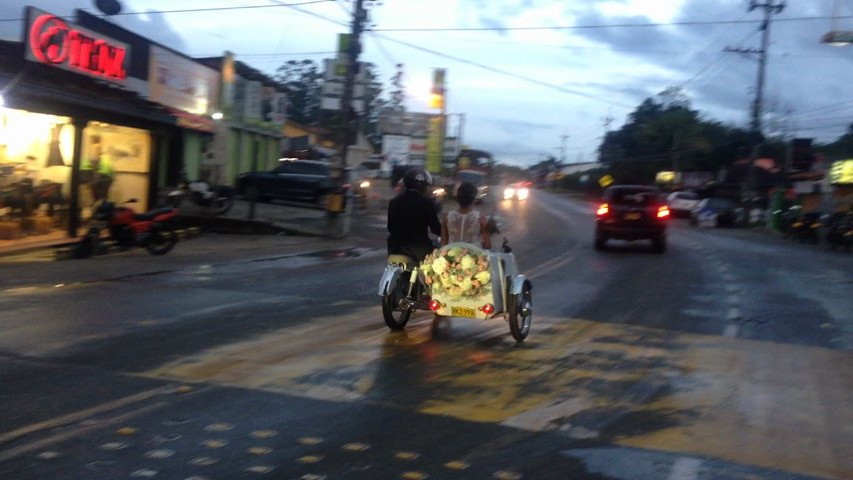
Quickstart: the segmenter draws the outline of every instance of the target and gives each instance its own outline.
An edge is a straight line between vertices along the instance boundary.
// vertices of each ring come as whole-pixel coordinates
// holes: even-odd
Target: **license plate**
[[[471,318],[475,318],[475,312],[473,308],[457,307],[451,307],[452,316],[464,317]]]
[[[625,219],[628,220],[637,220],[641,218],[641,217],[640,213],[633,212],[625,214]]]

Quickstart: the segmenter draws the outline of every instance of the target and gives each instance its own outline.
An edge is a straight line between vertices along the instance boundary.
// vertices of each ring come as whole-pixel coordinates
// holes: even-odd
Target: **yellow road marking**
[[[574,434],[640,447],[707,456],[809,475],[842,478],[853,469],[853,430],[853,355],[840,351],[706,335],[686,334],[649,328],[572,319],[539,318],[524,348],[516,348],[502,332],[505,324],[496,320],[488,326],[454,321],[449,340],[433,340],[428,318],[416,317],[404,333],[389,333],[381,324],[378,307],[342,316],[324,318],[178,360],[151,373],[158,376],[255,388],[338,401],[371,400],[424,413],[482,422],[496,422],[533,431],[571,427]],[[603,414],[600,424],[576,424],[575,416],[600,410],[623,412],[609,419]],[[632,415],[659,421],[641,429],[626,427]],[[416,399],[393,395],[415,389],[422,395]],[[392,374],[404,364],[412,373],[404,377]]]

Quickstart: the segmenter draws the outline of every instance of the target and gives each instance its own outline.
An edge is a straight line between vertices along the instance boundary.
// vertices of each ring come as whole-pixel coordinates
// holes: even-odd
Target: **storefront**
[[[233,184],[239,174],[252,171],[268,170],[274,167],[281,156],[285,122],[286,94],[279,84],[259,71],[241,62],[234,60],[233,54],[226,52],[225,56],[199,59],[204,64],[220,71],[219,103],[222,116],[216,123],[211,155],[205,160],[202,170],[213,183]]]
[[[27,13],[24,43],[0,41],[0,93],[4,99],[0,105],[0,248],[29,243],[41,243],[76,236],[89,220],[95,201],[104,200],[121,202],[135,197],[139,209],[146,209],[155,203],[157,169],[167,155],[169,130],[174,128],[174,117],[158,106],[143,99],[129,89],[127,71],[133,52],[126,44],[31,7]]]

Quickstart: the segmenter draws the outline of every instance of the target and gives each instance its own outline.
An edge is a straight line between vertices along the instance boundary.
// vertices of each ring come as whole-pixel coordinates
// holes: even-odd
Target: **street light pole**
[[[348,222],[346,216],[347,205],[344,188],[346,182],[345,175],[349,142],[352,131],[351,123],[353,111],[352,107],[354,86],[359,55],[361,51],[360,38],[367,15],[364,6],[364,0],[357,0],[353,13],[352,26],[347,51],[347,63],[345,71],[340,114],[341,122],[339,131],[338,150],[332,166],[331,172],[333,189],[327,200],[326,208],[327,214],[327,235],[337,238],[342,238],[348,234]]]

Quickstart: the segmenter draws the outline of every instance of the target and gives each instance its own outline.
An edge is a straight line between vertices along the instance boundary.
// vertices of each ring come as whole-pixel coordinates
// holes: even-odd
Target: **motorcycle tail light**
[[[602,203],[599,207],[596,212],[597,217],[598,216],[603,216],[608,214],[609,212],[609,205],[606,203]]]
[[[493,305],[491,304],[485,304],[481,309],[486,315],[490,315],[495,312],[493,311],[495,310]]]
[[[432,311],[438,311],[441,307],[441,305],[439,301],[435,300],[431,300],[429,303],[429,309]]]
[[[669,209],[665,206],[660,206],[657,213],[657,218],[662,219],[669,217],[670,213]]]

